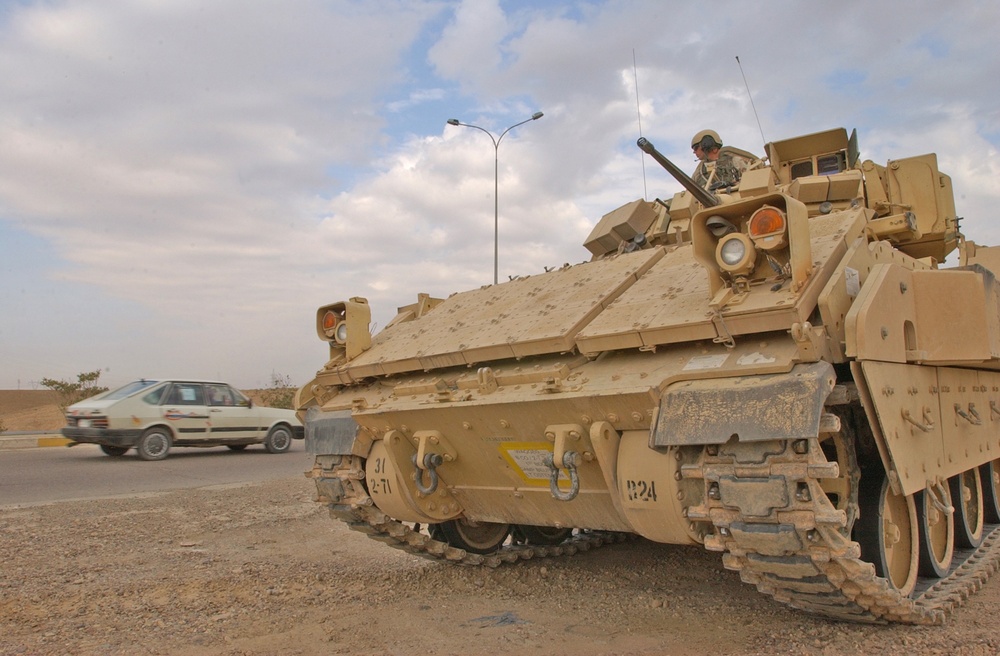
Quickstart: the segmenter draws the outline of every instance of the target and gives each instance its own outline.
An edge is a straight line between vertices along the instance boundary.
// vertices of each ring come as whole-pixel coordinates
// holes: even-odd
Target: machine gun
[[[721,203],[718,198],[699,186],[694,180],[680,169],[654,147],[652,143],[641,136],[637,141],[637,146],[643,151],[648,154],[665,169],[689,192],[705,207],[713,207]]]

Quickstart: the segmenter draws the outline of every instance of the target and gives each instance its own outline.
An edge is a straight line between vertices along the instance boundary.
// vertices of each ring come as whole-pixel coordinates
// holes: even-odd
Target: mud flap
[[[687,381],[672,385],[662,397],[650,443],[650,447],[721,444],[736,436],[740,442],[792,439],[816,436],[819,431],[824,402],[836,383],[836,376],[831,363],[821,362],[796,365],[789,373]]]
[[[351,455],[357,435],[358,425],[353,419],[349,410],[326,412],[315,406],[307,410],[304,423],[305,427],[305,441],[307,453],[314,455]]]

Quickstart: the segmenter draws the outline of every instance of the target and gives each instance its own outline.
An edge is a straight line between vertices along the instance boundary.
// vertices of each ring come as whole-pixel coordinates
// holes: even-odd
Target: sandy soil
[[[8,431],[28,431],[57,430],[65,424],[64,417],[58,406],[58,395],[50,390],[0,390],[0,425]]]
[[[637,540],[562,559],[535,560],[488,571],[420,559],[372,540],[335,521],[312,500],[311,481],[298,477],[250,486],[204,488],[160,495],[15,507],[0,505],[0,654],[154,654],[256,656],[275,654],[670,654],[1000,654],[1000,580],[992,580],[942,627],[858,626],[815,619],[771,602],[723,568],[718,554]]]

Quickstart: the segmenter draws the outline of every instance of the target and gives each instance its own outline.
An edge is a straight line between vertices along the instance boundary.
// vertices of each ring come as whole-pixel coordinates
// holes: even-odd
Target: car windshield
[[[132,395],[159,382],[155,380],[145,380],[136,381],[129,383],[122,387],[112,391],[103,396],[103,400],[118,400]]]

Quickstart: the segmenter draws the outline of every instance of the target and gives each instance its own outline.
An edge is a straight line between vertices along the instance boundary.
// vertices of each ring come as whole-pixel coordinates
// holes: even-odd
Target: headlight
[[[748,236],[742,233],[733,233],[725,236],[719,241],[716,251],[717,262],[722,270],[735,275],[747,275],[753,270],[756,259],[756,251]]]
[[[723,263],[732,266],[738,264],[746,256],[746,246],[740,239],[729,239],[720,247],[720,258]]]
[[[348,331],[347,322],[342,322],[336,327],[335,336],[336,341],[341,344],[345,344],[347,340]]]

